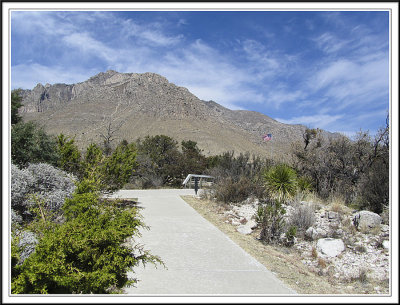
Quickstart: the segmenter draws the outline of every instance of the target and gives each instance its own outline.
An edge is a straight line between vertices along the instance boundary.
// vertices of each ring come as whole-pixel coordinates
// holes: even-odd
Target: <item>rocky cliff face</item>
[[[237,152],[248,152],[264,156],[287,154],[292,142],[301,141],[305,126],[282,124],[263,114],[251,111],[236,111],[230,110],[212,101],[202,101],[186,89],[170,83],[165,77],[152,73],[119,73],[111,70],[96,75],[84,82],[68,85],[64,84],[44,85],[38,84],[33,90],[23,90],[23,106],[20,111],[26,120],[34,120],[43,124],[49,133],[75,136],[78,144],[83,147],[90,142],[100,143],[100,135],[110,123],[116,128],[121,125],[115,136],[120,140],[125,139],[129,141],[148,135],[164,134],[174,137],[179,141],[190,139],[196,141],[206,154],[215,154],[230,150]],[[266,144],[261,137],[266,133],[272,133],[273,139]],[[333,135],[325,132],[325,136]]]

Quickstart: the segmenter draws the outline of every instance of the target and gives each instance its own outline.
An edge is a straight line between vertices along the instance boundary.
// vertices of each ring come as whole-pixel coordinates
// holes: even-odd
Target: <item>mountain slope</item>
[[[37,85],[34,89],[22,91],[24,105],[20,110],[25,120],[32,120],[40,122],[50,134],[62,133],[75,137],[79,146],[83,148],[90,142],[101,143],[101,134],[105,134],[108,126],[115,130],[116,141],[124,139],[131,141],[147,135],[164,134],[173,137],[179,141],[190,139],[196,141],[205,154],[216,154],[231,150],[237,152],[248,152],[264,156],[274,155],[279,156],[285,155],[294,141],[302,141],[302,136],[305,126],[284,124],[260,113],[242,110],[236,111],[230,110],[212,101],[202,101],[185,88],[176,86],[163,77],[153,73],[119,73],[111,70],[92,77],[86,81],[74,84]],[[264,142],[262,136],[266,133],[272,133],[272,141]],[[325,136],[332,136],[332,134],[325,132]]]

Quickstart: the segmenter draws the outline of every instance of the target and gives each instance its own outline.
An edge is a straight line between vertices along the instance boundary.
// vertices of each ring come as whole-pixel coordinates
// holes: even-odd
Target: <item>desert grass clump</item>
[[[342,220],[342,227],[344,230],[352,235],[356,234],[357,230],[357,229],[353,223],[352,219],[348,217],[347,217]]]
[[[355,251],[361,253],[365,253],[367,252],[367,248],[363,245],[357,245],[354,249]]]
[[[295,196],[297,192],[298,183],[297,180],[297,175],[294,169],[285,164],[280,164],[268,170],[264,175],[264,178],[267,192],[270,198],[277,201],[284,203]]]
[[[389,208],[388,206],[384,206],[383,209],[382,213],[380,215],[382,219],[382,223],[386,225],[389,225],[390,213]]]
[[[258,212],[262,220],[261,225],[260,239],[268,243],[275,243],[279,241],[281,235],[284,231],[286,226],[284,218],[286,211],[283,205],[285,204],[296,195],[297,189],[297,177],[296,173],[292,168],[285,164],[280,164],[273,167],[264,173],[264,178],[267,195],[268,196],[264,206]]]
[[[349,213],[350,211],[350,210],[346,205],[344,200],[341,196],[335,195],[330,198],[329,203],[330,210],[339,214],[339,215],[343,215]]]
[[[311,252],[311,258],[312,256],[315,260],[318,256],[318,253],[316,248],[313,246]]]
[[[357,278],[355,279],[361,282],[362,284],[366,284],[368,281],[368,275],[367,277],[368,270],[364,268],[362,268],[359,270],[359,274]]]
[[[327,267],[327,263],[326,260],[322,259],[323,258],[318,258],[318,259],[317,263],[320,268],[323,269]]]
[[[290,215],[288,220],[288,224],[291,226],[296,226],[299,230],[304,231],[308,229],[310,227],[314,225],[315,221],[315,210],[314,205],[310,204],[300,205],[302,204],[296,204],[293,206],[294,210]]]
[[[261,227],[261,231],[259,237],[261,240],[267,243],[279,243],[281,234],[284,233],[285,227],[284,215],[286,211],[282,206],[282,205],[279,201],[267,200],[264,204],[260,205],[258,209],[256,218],[259,223]]]

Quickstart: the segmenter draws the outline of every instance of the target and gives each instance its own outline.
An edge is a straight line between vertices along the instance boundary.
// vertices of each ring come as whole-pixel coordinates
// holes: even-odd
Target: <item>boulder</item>
[[[317,230],[312,227],[310,227],[306,230],[305,235],[309,240],[315,240],[317,238],[318,234]]]
[[[257,226],[257,222],[255,220],[251,219],[246,223],[246,226],[252,229],[253,229]]]
[[[246,235],[250,234],[252,233],[252,229],[249,226],[245,225],[239,225],[236,230],[240,233]]]
[[[382,220],[380,215],[377,214],[369,211],[361,211],[353,215],[353,222],[357,228],[367,231],[367,232],[376,227],[380,226]]]
[[[345,250],[345,246],[342,240],[340,239],[327,238],[323,238],[318,240],[317,245],[317,251],[330,257],[334,257],[338,255]]]
[[[325,215],[325,217],[329,219],[330,220],[335,220],[339,218],[339,214],[337,212],[331,211],[327,211]]]
[[[234,218],[232,219],[231,220],[232,225],[237,226],[241,225],[240,221]]]
[[[328,232],[322,228],[320,228],[320,227],[316,229],[317,235],[319,237],[326,237],[328,234]]]
[[[384,240],[382,243],[383,248],[385,249],[389,249],[390,247],[390,242],[388,240]]]
[[[387,225],[383,224],[381,224],[381,231],[385,233],[389,233],[390,229],[391,228]]]

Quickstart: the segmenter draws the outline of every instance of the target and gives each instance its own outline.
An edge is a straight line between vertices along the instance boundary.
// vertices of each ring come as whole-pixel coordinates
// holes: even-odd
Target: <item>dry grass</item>
[[[318,266],[323,269],[327,267],[327,263],[324,259],[320,258],[318,258]]]
[[[311,257],[316,258],[318,257],[318,253],[315,247],[312,247],[311,256]]]
[[[341,215],[347,215],[351,214],[352,210],[348,207],[346,206],[344,201],[341,197],[335,196],[331,198],[330,197],[328,205],[331,211],[339,213]]]
[[[182,196],[182,198],[200,214],[218,228],[237,244],[264,265],[288,286],[300,294],[340,294],[353,293],[341,287],[336,287],[329,282],[327,278],[319,276],[311,271],[301,262],[301,258],[298,253],[293,250],[283,247],[268,245],[264,244],[256,239],[259,231],[255,230],[251,235],[244,235],[236,231],[235,227],[230,224],[224,222],[222,214],[224,210],[221,206],[215,202],[207,200],[201,200],[192,196]]]
[[[342,228],[347,232],[352,235],[356,234],[357,230],[353,223],[351,219],[347,217],[342,220]]]

